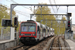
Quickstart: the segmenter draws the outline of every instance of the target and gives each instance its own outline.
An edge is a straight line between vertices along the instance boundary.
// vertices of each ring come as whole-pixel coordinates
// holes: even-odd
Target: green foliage
[[[10,13],[7,12],[11,10],[8,10],[6,6],[0,4],[0,27],[2,27],[1,24],[1,20],[4,19],[10,19]],[[16,14],[15,11],[12,11],[12,14],[15,15]]]
[[[55,25],[57,24],[56,17],[55,19],[54,15],[36,15],[36,21],[38,21],[43,24],[46,25],[46,23],[48,27],[53,28],[55,29],[55,33],[56,33],[56,28],[52,25],[56,24]],[[47,7],[49,6],[42,6],[42,14],[51,14],[51,12],[50,8]],[[37,7],[36,12],[36,14],[41,14],[41,7],[39,7],[41,6]],[[51,20],[55,20],[56,21],[51,21]],[[41,22],[39,21],[44,20]],[[51,24],[51,22],[52,22],[52,23]]]
[[[18,21],[18,24],[17,31],[19,31],[20,25]]]
[[[61,21],[60,23],[60,27],[63,27],[61,28],[60,29],[60,34],[64,34],[65,30],[65,25],[64,21]],[[63,16],[62,20],[66,20],[65,16],[64,18]]]
[[[1,4],[0,5],[0,27],[2,27],[1,25],[2,19],[10,19],[10,13],[7,12],[11,10],[6,9],[8,8],[7,7]],[[5,28],[7,29],[3,29],[5,30],[4,33],[5,33],[9,32],[10,28]],[[16,14],[16,13],[13,9],[12,14],[14,17]],[[13,19],[15,18],[12,18],[12,22],[13,24]],[[1,28],[0,29],[0,34],[1,32]],[[19,28],[18,26],[17,30]]]
[[[55,31],[54,30],[55,34],[58,34],[58,31],[61,35],[62,34],[64,33],[65,29],[65,24],[63,21],[57,22],[55,17],[53,16],[55,15],[36,15],[36,21],[41,23],[42,24],[46,25],[47,23],[47,26],[54,29]],[[50,8],[47,7],[49,6],[42,6],[42,14],[51,14],[51,12]],[[41,7],[40,6],[36,8],[35,14],[41,14]],[[64,18],[63,16],[62,20],[66,20],[65,16]],[[51,20],[55,20],[56,21],[51,21]],[[41,21],[42,19],[42,23]],[[63,27],[61,26],[64,26],[64,27]],[[61,27],[63,28],[59,28]],[[60,24],[60,25],[59,26],[59,24]],[[59,30],[60,29],[60,32]]]

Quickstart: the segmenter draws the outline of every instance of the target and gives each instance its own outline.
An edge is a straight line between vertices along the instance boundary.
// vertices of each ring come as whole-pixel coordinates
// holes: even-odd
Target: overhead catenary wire
[[[17,4],[20,4],[18,3],[13,0],[10,0],[13,2]],[[29,9],[30,8],[24,7],[25,8]]]
[[[31,6],[30,8],[24,7],[22,6],[23,8],[27,9],[33,12],[34,13],[32,10]],[[17,13],[21,14],[21,15],[25,15],[26,17],[27,15],[25,15],[26,14],[20,13],[17,11]],[[14,1],[14,0],[11,0],[13,3],[20,4]],[[30,8],[31,8],[31,9]],[[21,12],[21,11],[20,12]]]
[[[13,0],[10,0],[14,3],[18,4],[20,3],[18,3]],[[29,8],[25,7],[24,8],[31,10],[30,8],[32,7]],[[6,0],[6,1],[7,1],[8,0]]]
[[[54,14],[55,12],[53,6],[52,7]],[[51,1],[52,0],[49,0],[50,4],[52,4]]]
[[[15,10],[18,13],[24,16],[27,16],[27,15],[24,14],[27,13],[28,15],[29,13],[26,12],[22,12],[23,11]],[[10,10],[10,8],[8,8],[8,6],[6,6],[8,10]],[[29,16],[28,16],[29,17]]]
[[[58,11],[57,5],[56,7],[57,11]],[[54,0],[55,5],[56,3],[56,1]]]
[[[57,12],[56,12],[57,14],[60,6],[58,8],[56,5]],[[52,7],[54,14],[55,12],[53,6]],[[49,0],[50,4],[52,4],[51,1],[52,0]],[[56,3],[56,1],[54,0],[55,5]]]

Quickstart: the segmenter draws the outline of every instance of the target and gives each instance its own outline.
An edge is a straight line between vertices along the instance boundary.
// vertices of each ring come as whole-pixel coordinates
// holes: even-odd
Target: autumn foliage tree
[[[45,25],[47,24],[48,27],[50,27],[50,28],[54,28],[54,32],[55,32],[55,34],[58,34],[58,32],[59,32],[59,34],[64,34],[64,31],[65,31],[65,23],[63,21],[58,22],[54,16],[54,15],[35,15],[36,16],[36,21],[41,23],[40,23]],[[42,13],[41,13],[41,6],[39,6],[36,8],[35,14],[51,14],[51,11],[50,8],[48,6],[42,6]],[[66,20],[66,18],[64,17],[61,20]],[[62,28],[60,28],[61,26]],[[59,30],[61,30],[59,31]],[[60,25],[59,24],[60,24]],[[63,26],[63,27],[62,26]]]
[[[0,27],[2,27],[1,24],[1,20],[5,18],[6,19],[10,19],[10,13],[7,12],[10,11],[5,5],[0,4]],[[12,14],[15,15],[16,15],[15,11],[13,9]]]
[[[57,23],[56,18],[55,19],[54,15],[36,15],[36,19],[37,23],[38,21],[43,24],[48,26],[48,27],[56,29],[55,27]],[[40,6],[36,8],[36,12],[34,13],[38,14],[51,14],[51,11],[49,7],[47,6],[42,6],[42,13],[41,12],[41,6]],[[56,31],[55,29],[55,33],[58,33]],[[56,24],[55,25],[55,26],[52,25]],[[53,21],[54,20],[56,21]]]
[[[0,4],[0,26],[1,27],[3,26],[1,24],[2,23],[2,19],[10,19],[10,12],[9,14],[10,10],[11,9],[9,9],[4,5]],[[10,29],[11,28],[7,28],[3,30],[6,30],[3,32],[7,33]],[[12,14],[15,15],[16,15],[16,13],[13,9]],[[1,29],[2,28],[0,28],[0,33],[1,31]]]
[[[56,20],[54,16],[55,15],[36,15],[36,21],[39,21],[44,20],[40,23],[45,24],[47,23],[45,22],[49,23],[50,21],[50,20],[54,19],[52,20]],[[42,6],[42,14],[51,14],[51,12],[50,8],[47,7],[49,6]],[[39,6],[38,8],[37,6],[36,13],[37,14],[41,14],[41,6]],[[47,25],[49,25],[48,23]],[[47,21],[46,22],[46,20],[47,20]]]
[[[61,21],[60,24],[60,28],[61,26],[60,30],[60,34],[64,34],[65,30],[65,25],[66,25],[65,21]],[[64,17],[60,20],[66,20],[66,18]]]

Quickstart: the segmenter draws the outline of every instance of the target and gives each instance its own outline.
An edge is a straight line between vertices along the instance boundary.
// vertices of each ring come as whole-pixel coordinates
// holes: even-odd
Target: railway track
[[[53,37],[55,38],[51,41],[49,50],[70,50],[70,48],[66,42],[64,41],[66,40],[62,40],[64,39],[60,36],[55,36],[57,37]]]
[[[62,37],[56,36],[52,37],[49,37],[45,39],[34,45],[30,46],[20,45],[10,49],[11,50],[70,50],[65,48],[68,46],[65,47],[64,40],[63,41]]]
[[[33,46],[28,46],[23,45],[16,47],[9,50],[27,50]]]
[[[61,37],[55,37],[52,41],[50,45],[50,46],[49,50],[62,50],[61,47],[60,41],[59,38]]]
[[[16,46],[8,49],[6,50],[36,50],[34,49],[41,50],[45,45],[46,43],[47,45],[48,40],[53,37],[49,37],[45,39],[44,39],[38,43],[34,45],[29,45],[31,46],[21,44],[21,45]],[[37,48],[36,49],[36,47],[37,47]]]
[[[23,47],[25,45],[20,45],[22,46],[19,46],[15,48],[11,49],[13,50],[17,50],[19,48]]]

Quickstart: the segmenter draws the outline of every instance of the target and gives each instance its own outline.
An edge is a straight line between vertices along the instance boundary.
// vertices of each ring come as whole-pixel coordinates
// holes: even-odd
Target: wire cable
[[[18,3],[13,0],[10,0],[14,3],[18,4],[20,3]],[[31,6],[30,8],[24,7],[25,8],[30,10]],[[9,0],[5,0],[7,1]]]
[[[52,7],[54,14],[55,12],[53,6]],[[49,1],[52,6],[51,0],[49,0]]]
[[[59,5],[58,9],[56,5],[57,10],[57,14],[60,7]],[[54,0],[55,5],[56,3],[56,1]]]
[[[58,11],[57,5],[56,7],[57,11]],[[54,0],[55,5],[56,3],[56,1]]]

